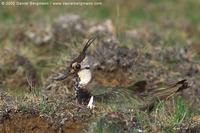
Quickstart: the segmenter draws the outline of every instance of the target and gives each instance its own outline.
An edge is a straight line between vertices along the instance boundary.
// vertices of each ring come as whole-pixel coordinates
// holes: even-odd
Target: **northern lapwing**
[[[92,79],[92,73],[91,66],[89,58],[86,54],[86,52],[87,50],[94,41],[96,37],[92,38],[90,38],[86,43],[83,49],[77,58],[76,58],[70,63],[69,67],[65,70],[64,74],[61,75],[53,79],[58,80],[62,80],[66,78],[70,75],[74,75],[75,79],[75,86],[74,84],[75,90],[75,94],[78,101],[78,103],[82,103],[86,101],[87,101],[91,94],[90,93],[87,88],[87,86],[90,82]],[[91,99],[89,103],[91,103],[91,100],[93,100],[93,97],[91,97]]]
[[[188,81],[185,79],[177,82],[170,85],[166,85],[159,87],[148,86],[147,82],[145,81],[140,81],[133,84],[125,88],[113,87],[108,87],[104,86],[96,85],[91,88],[88,87],[91,82],[93,77],[92,76],[91,63],[88,56],[87,55],[87,50],[94,41],[95,37],[94,38],[90,38],[86,43],[83,49],[76,59],[74,59],[66,70],[65,73],[60,76],[56,77],[55,80],[62,80],[66,78],[70,75],[73,74],[75,78],[75,83],[74,85],[75,89],[75,93],[78,103],[82,104],[83,103],[88,103],[87,106],[89,108],[93,108],[94,106],[94,100],[98,102],[105,103],[111,105],[120,106],[123,108],[127,107],[125,106],[131,107],[133,106],[142,109],[150,108],[156,100],[160,99],[161,100],[165,99],[176,93],[185,89],[189,87]]]

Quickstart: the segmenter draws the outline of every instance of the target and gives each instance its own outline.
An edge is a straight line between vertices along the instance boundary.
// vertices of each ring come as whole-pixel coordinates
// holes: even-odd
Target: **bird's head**
[[[65,71],[65,73],[53,79],[58,80],[62,80],[66,78],[70,75],[75,74],[75,75],[79,73],[82,70],[86,69],[90,69],[90,68],[87,56],[86,57],[86,52],[89,47],[93,42],[96,38],[95,37],[91,38],[86,42],[86,43],[83,49],[79,55],[74,59],[72,60],[70,64]]]

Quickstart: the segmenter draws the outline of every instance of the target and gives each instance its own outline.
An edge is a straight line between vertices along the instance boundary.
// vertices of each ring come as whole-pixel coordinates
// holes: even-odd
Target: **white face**
[[[91,80],[92,78],[92,74],[90,69],[84,69],[84,68],[89,67],[90,68],[90,64],[88,56],[87,55],[81,63],[81,69],[78,73],[79,79],[80,77],[80,82],[79,83],[82,87],[87,85]]]
[[[92,77],[91,70],[89,69],[82,69],[84,70],[80,70],[78,73],[79,79],[80,77],[80,82],[79,83],[81,87],[84,87],[85,86],[91,81]]]
[[[90,69],[90,65],[88,57],[86,56],[83,61],[79,64],[75,62],[76,63],[72,64],[72,68],[76,69],[77,71],[78,69],[77,74],[78,75],[80,80],[79,83],[81,87],[83,87],[87,85],[91,80],[92,78],[92,74]],[[80,68],[77,69],[77,65],[79,65]]]

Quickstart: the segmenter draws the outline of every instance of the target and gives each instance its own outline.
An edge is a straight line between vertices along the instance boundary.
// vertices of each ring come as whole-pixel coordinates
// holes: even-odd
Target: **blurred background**
[[[157,110],[151,114],[137,114],[136,119],[144,130],[147,126],[153,132],[165,131],[168,132],[174,132],[183,127],[189,129],[191,125],[195,128],[191,128],[192,131],[197,131],[194,123],[200,123],[200,73],[200,1],[196,0],[104,0],[100,0],[101,5],[91,6],[84,5],[58,6],[49,5],[35,6],[26,6],[0,5],[0,85],[1,97],[5,102],[0,103],[2,111],[9,108],[20,109],[26,112],[31,109],[38,110],[42,114],[49,114],[46,116],[53,116],[54,121],[62,119],[57,115],[62,112],[59,105],[65,105],[65,109],[71,111],[75,105],[67,107],[69,98],[65,96],[72,93],[72,83],[68,80],[58,83],[52,82],[52,77],[62,71],[69,64],[70,60],[76,56],[83,47],[82,43],[95,34],[98,36],[94,46],[89,50],[88,54],[93,57],[96,65],[94,74],[97,82],[104,85],[115,86],[127,86],[133,82],[141,80],[146,80],[152,83],[158,83],[162,82],[171,83],[186,78],[191,82],[192,87],[181,93],[181,97],[174,97],[168,104],[163,107],[165,103],[158,104]],[[78,127],[74,127],[74,133],[87,126],[82,124],[89,121],[84,120],[81,116],[86,114],[80,114],[80,119]],[[99,131],[98,124],[105,123],[98,119],[95,131]],[[122,112],[123,119],[119,118],[119,122],[129,118]],[[14,124],[22,115],[14,117]],[[34,2],[56,2],[54,1],[44,1],[34,0]],[[13,128],[11,123],[11,127],[5,119],[5,123],[9,128]],[[55,104],[48,101],[50,98]],[[84,0],[80,2],[88,2],[88,0]],[[61,2],[71,2],[66,0]],[[0,2],[7,2],[2,0]],[[102,119],[106,120],[104,116]]]

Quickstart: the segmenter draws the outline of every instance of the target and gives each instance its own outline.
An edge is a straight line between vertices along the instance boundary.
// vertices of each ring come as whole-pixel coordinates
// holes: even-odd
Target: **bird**
[[[86,86],[90,83],[92,79],[92,75],[91,64],[89,62],[89,58],[86,54],[86,52],[89,47],[94,41],[97,38],[95,37],[91,37],[86,43],[83,49],[78,56],[78,57],[75,58],[65,70],[63,74],[58,76],[53,79],[59,81],[64,79],[71,75],[74,75],[75,79],[75,83],[74,85],[75,91],[75,95],[77,99],[78,103],[82,103],[86,101],[90,95],[89,91],[86,88]]]
[[[86,43],[79,55],[75,59],[71,61],[70,65],[68,66],[63,74],[53,78],[58,81],[63,80],[71,75],[74,75],[75,81],[74,85],[75,91],[75,96],[79,104],[87,104],[87,107],[91,109],[95,107],[95,103],[104,106],[108,105],[107,107],[113,106],[115,108],[125,109],[128,108],[136,108],[142,110],[151,110],[151,109],[156,101],[161,100],[167,99],[173,95],[181,91],[190,87],[188,80],[184,79],[174,83],[166,85],[160,84],[160,86],[156,85],[150,85],[146,80],[138,81],[126,87],[112,87],[100,85],[93,82],[92,68],[92,64],[87,54],[87,49],[89,48],[96,38],[97,37],[91,37]]]

